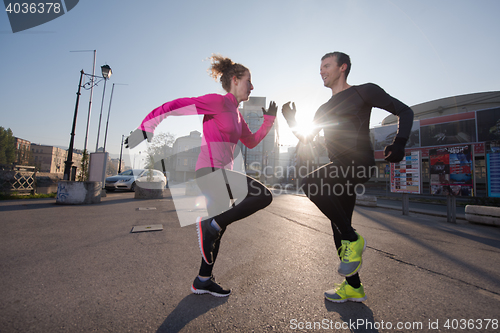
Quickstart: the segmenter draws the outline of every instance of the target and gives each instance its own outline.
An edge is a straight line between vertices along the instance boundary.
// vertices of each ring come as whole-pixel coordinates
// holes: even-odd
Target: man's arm
[[[369,101],[372,106],[380,108],[392,113],[398,117],[398,130],[396,135],[392,144],[387,146],[384,151],[385,160],[392,163],[400,162],[404,158],[405,152],[405,147],[410,135],[413,122],[414,114],[410,107],[388,94],[380,87],[374,84],[368,84],[363,86],[362,93],[362,97],[367,101]]]

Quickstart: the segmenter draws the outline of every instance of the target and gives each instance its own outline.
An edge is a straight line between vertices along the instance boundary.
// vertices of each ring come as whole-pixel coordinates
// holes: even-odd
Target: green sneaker
[[[362,283],[359,288],[354,288],[351,286],[344,280],[341,284],[335,284],[336,288],[325,292],[324,294],[326,299],[333,302],[338,303],[343,303],[347,301],[362,302],[367,299]]]
[[[357,273],[361,267],[362,263],[362,254],[366,247],[366,241],[361,235],[357,234],[358,236],[358,240],[351,242],[346,240],[342,240],[342,244],[338,251],[339,255],[341,261],[338,269],[338,273],[342,276],[347,277],[351,276]]]

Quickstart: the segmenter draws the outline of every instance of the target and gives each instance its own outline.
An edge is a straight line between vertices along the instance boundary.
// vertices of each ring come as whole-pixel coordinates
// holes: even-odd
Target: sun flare
[[[309,136],[313,134],[314,133],[315,127],[313,123],[311,122],[301,122],[301,123],[297,125],[294,129],[296,132],[303,136]]]

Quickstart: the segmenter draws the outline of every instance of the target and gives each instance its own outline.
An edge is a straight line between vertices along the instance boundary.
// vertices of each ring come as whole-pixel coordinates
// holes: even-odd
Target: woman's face
[[[232,86],[233,94],[239,102],[246,101],[248,100],[252,90],[253,90],[253,86],[251,82],[251,75],[249,71],[246,71],[244,75],[239,79],[235,77],[233,79]]]

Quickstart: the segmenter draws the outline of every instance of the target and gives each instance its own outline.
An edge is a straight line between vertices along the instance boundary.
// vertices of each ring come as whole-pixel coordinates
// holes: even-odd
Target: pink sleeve
[[[258,131],[254,133],[251,132],[246,122],[242,120],[242,134],[240,140],[244,145],[251,149],[258,145],[265,137],[267,135],[271,128],[275,119],[275,116],[264,115],[264,121]]]
[[[182,98],[171,101],[164,104],[150,112],[143,120],[139,128],[144,131],[154,133],[155,128],[168,116],[192,115],[205,114],[214,114],[218,112],[223,105],[224,96],[216,94],[211,94],[192,98]]]

